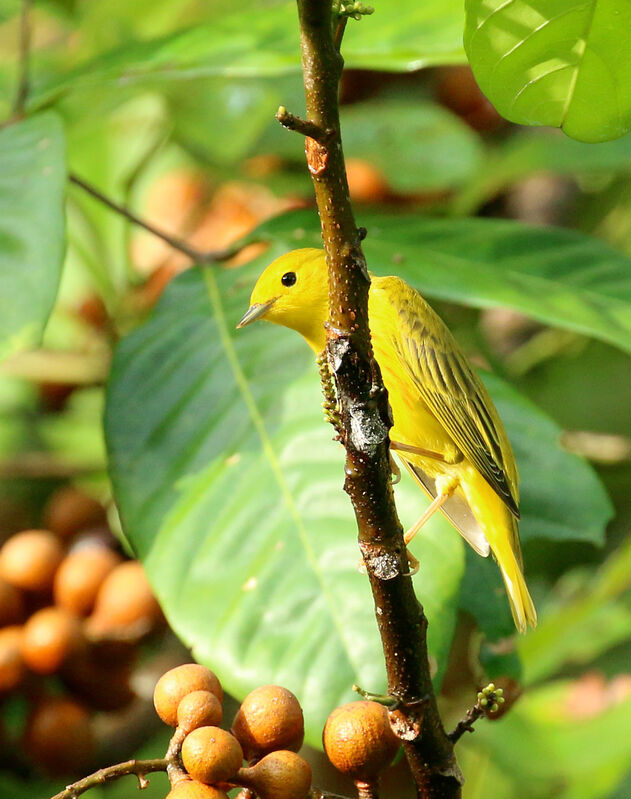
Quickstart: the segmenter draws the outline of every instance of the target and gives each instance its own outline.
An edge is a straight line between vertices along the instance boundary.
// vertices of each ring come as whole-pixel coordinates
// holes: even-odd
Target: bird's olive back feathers
[[[409,377],[414,383],[422,399],[464,455],[476,468],[515,515],[519,519],[517,469],[511,446],[499,416],[486,389],[447,327],[423,298],[404,281],[396,277],[374,278],[371,291],[378,291],[395,312],[398,324],[390,332],[393,338],[392,342]]]

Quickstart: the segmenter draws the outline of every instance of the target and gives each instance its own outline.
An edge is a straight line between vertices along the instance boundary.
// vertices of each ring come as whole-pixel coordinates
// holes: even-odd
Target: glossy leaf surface
[[[584,141],[602,141],[617,138],[631,130],[631,7],[626,0],[507,0],[467,0],[464,45],[479,86],[502,115],[518,124],[560,126],[569,136]]]

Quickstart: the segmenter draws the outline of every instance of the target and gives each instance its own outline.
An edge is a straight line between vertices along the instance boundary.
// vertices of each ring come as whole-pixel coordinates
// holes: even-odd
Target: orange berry
[[[347,177],[351,196],[356,202],[374,203],[382,201],[388,197],[388,186],[381,172],[373,165],[367,161],[355,158],[346,158]]]
[[[89,620],[88,630],[91,635],[102,636],[146,625],[149,630],[162,620],[162,614],[158,603],[147,580],[142,565],[136,561],[126,561],[113,568],[101,584],[96,597],[93,613]]]
[[[183,698],[189,694],[198,691],[208,691],[214,694],[221,703],[223,696],[223,692],[220,682],[214,673],[203,665],[192,663],[176,667],[166,672],[158,681],[154,690],[154,705],[159,716],[168,725],[176,727],[178,723],[178,707]]]
[[[230,781],[236,775],[242,764],[243,758],[243,752],[237,740],[229,733],[216,726],[207,726],[198,728],[189,733],[184,740],[181,753],[184,766],[189,775],[194,779],[207,784],[211,784]]]
[[[61,776],[73,774],[85,768],[91,760],[95,751],[95,742],[89,714],[80,704],[69,698],[54,697],[46,699],[35,708],[28,719],[25,735],[25,748],[31,759],[43,770],[53,776]]]
[[[228,799],[227,794],[218,788],[210,785],[206,785],[198,781],[189,779],[184,779],[177,783],[171,790],[165,799]]]
[[[22,592],[17,588],[0,577],[0,628],[22,622],[25,615],[24,598]]]
[[[39,610],[33,614],[24,626],[22,640],[22,654],[25,662],[30,669],[36,673],[46,675],[55,673],[69,657],[80,649],[84,641],[80,622],[77,618],[62,608],[50,607]]]
[[[43,513],[43,519],[46,527],[64,539],[70,538],[78,532],[107,523],[106,511],[98,501],[73,486],[64,486],[53,493],[49,499]]]
[[[32,591],[47,591],[51,589],[55,573],[62,560],[64,552],[60,540],[51,532],[44,530],[27,530],[14,535],[6,541],[0,552],[0,576],[16,587]]]
[[[22,634],[23,628],[16,625],[0,629],[0,694],[8,693],[14,690],[21,682],[25,675],[26,670],[21,651]]]
[[[62,562],[55,575],[53,590],[54,601],[57,605],[77,615],[86,616],[92,611],[99,590],[104,580],[110,573],[122,560],[120,556],[108,547],[95,545],[86,547],[70,553]]]
[[[272,751],[279,750],[287,750],[298,751],[302,745],[304,737],[304,721],[301,706],[292,692],[280,686],[268,685],[255,689],[244,700],[234,719],[231,731],[240,742],[247,760],[258,759]]]
[[[190,693],[183,697],[177,708],[177,721],[179,727],[188,733],[197,728],[205,726],[217,726],[221,723],[223,714],[221,703],[214,694],[206,690],[198,690]]]
[[[292,751],[280,750],[268,754],[252,767],[240,769],[236,779],[236,783],[252,789],[261,799],[305,799],[311,787],[311,769],[308,763],[301,757]]]
[[[324,749],[329,759],[335,768],[357,780],[370,781],[391,762],[399,747],[400,742],[391,729],[388,713],[384,706],[372,701],[359,701],[344,705],[334,710],[329,716],[325,725],[323,736]]]

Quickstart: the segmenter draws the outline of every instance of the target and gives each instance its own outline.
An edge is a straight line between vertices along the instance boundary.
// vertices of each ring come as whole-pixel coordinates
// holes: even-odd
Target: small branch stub
[[[297,116],[288,112],[284,106],[280,106],[277,111],[275,117],[282,126],[289,130],[294,131],[323,144],[331,140],[334,135],[333,131],[324,129],[312,122],[304,120]]]

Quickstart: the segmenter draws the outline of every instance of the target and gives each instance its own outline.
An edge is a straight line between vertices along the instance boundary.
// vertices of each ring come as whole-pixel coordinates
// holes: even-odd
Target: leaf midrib
[[[343,645],[349,663],[357,675],[361,673],[360,665],[353,660],[352,648],[347,642],[342,621],[335,612],[335,602],[331,595],[312,547],[302,518],[286,480],[266,429],[265,424],[240,363],[237,353],[228,330],[221,297],[211,266],[202,270],[204,281],[206,285],[210,303],[215,316],[222,346],[234,377],[236,385],[247,407],[250,417],[261,442],[265,456],[294,522],[308,562],[320,586],[339,638]]]

